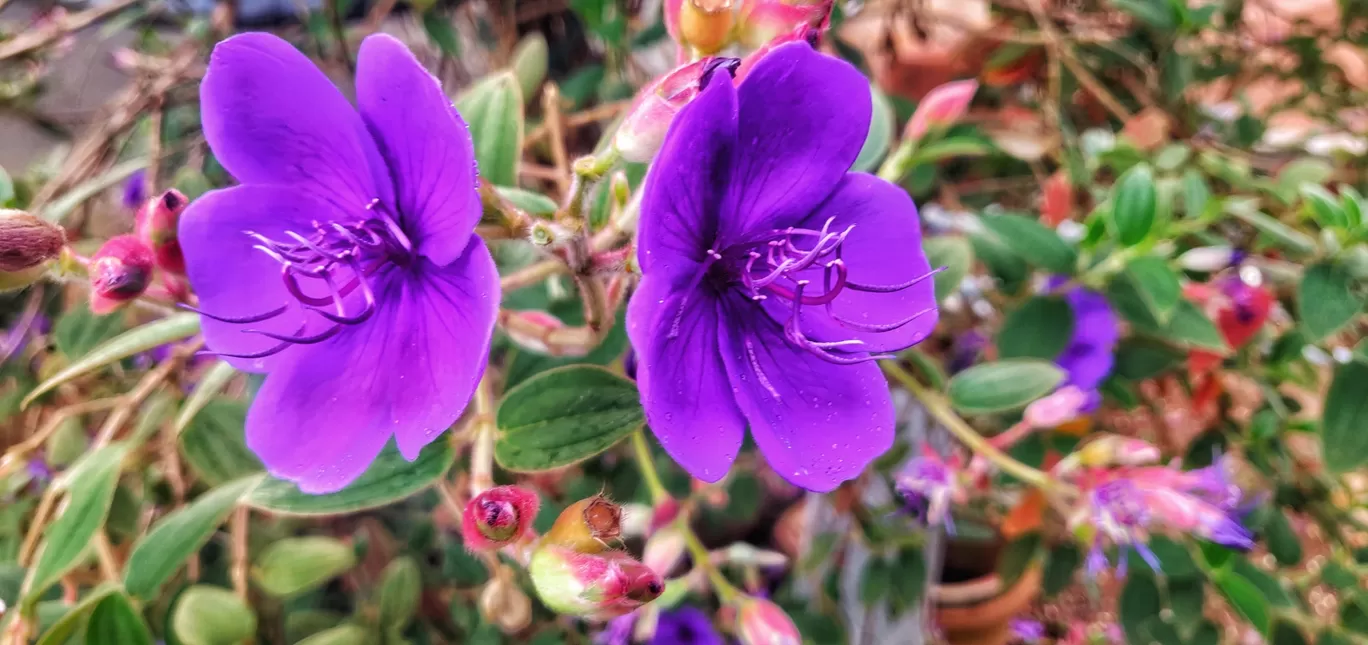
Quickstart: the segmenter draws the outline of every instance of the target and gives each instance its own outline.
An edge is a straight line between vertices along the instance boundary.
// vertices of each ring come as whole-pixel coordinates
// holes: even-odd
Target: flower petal
[[[641,208],[642,216],[639,226],[638,257],[643,273],[665,272],[673,276],[694,276],[715,242],[720,214],[719,206],[723,198],[736,146],[737,120],[737,94],[725,72],[718,70],[699,96],[676,116],[646,181]]]
[[[203,128],[208,143],[221,164],[240,183],[288,185],[346,209],[365,206],[375,199],[392,203],[391,180],[373,140],[354,109],[334,85],[308,58],[282,39],[265,33],[247,33],[228,38],[215,46],[200,90]]]
[[[629,304],[627,315],[628,332],[638,356],[637,381],[649,426],[661,444],[674,460],[692,475],[707,482],[716,482],[727,473],[744,439],[745,419],[732,401],[734,396],[721,353],[720,339],[726,336],[720,323],[717,299],[701,290],[682,291],[674,288],[661,276],[649,275],[644,277]]]
[[[875,361],[839,367],[794,346],[785,340],[781,328],[750,301],[736,295],[725,300],[724,358],[738,404],[748,421],[757,445],[776,472],[795,485],[823,493],[860,474],[869,463],[891,447],[894,436],[895,412],[885,379]]]
[[[371,319],[322,344],[294,349],[272,369],[249,412],[246,427],[247,443],[274,476],[296,481],[303,492],[322,493],[340,490],[362,473],[393,435],[402,455],[410,460],[461,416],[484,370],[497,308],[497,275],[493,260],[481,240],[473,237],[457,262],[442,268],[425,261],[419,269],[393,267],[377,277],[377,310]]]
[[[436,80],[401,42],[388,35],[378,34],[366,38],[359,51],[356,76],[358,108],[395,178],[399,213],[419,253],[441,266],[452,262],[465,247],[481,215],[473,144],[468,128]]]
[[[1103,295],[1081,288],[1075,288],[1064,295],[1074,314],[1073,333],[1069,343],[1054,362],[1067,372],[1066,385],[1073,385],[1082,390],[1095,390],[1111,372],[1114,361],[1113,351],[1119,339],[1118,319]]]
[[[899,291],[875,292],[844,288],[832,303],[831,314],[853,325],[836,321],[820,306],[804,306],[801,320],[804,331],[812,338],[829,341],[857,339],[866,343],[860,349],[875,352],[898,351],[924,340],[935,328],[938,318],[931,268],[922,248],[921,233],[915,205],[904,190],[874,176],[862,173],[850,173],[843,178],[831,196],[798,226],[820,231],[831,219],[830,230],[839,231],[854,226],[841,248],[841,257],[848,269],[849,280],[865,285],[884,286],[902,285],[924,277],[922,281]],[[772,297],[764,302],[768,311],[782,324],[790,317],[792,304],[782,299]],[[815,288],[824,284],[824,269],[819,265],[800,273],[800,278],[811,280]],[[891,325],[915,317],[911,322],[891,330],[878,332],[861,329],[855,325]]]
[[[735,243],[758,231],[794,225],[823,201],[851,167],[864,143],[872,116],[872,100],[868,82],[850,63],[816,52],[806,42],[793,42],[775,48],[752,67],[739,88],[738,152],[732,172],[726,210],[726,238]]]
[[[209,192],[190,204],[179,219],[178,237],[186,262],[187,275],[198,297],[200,310],[215,317],[242,318],[263,314],[297,300],[287,292],[279,263],[254,247],[257,242],[243,231],[253,231],[274,239],[287,239],[284,230],[309,231],[313,220],[344,220],[352,217],[308,193],[282,186],[243,185]],[[253,354],[272,348],[279,342],[258,334],[244,333],[247,328],[294,336],[306,322],[305,335],[319,332],[332,324],[318,316],[305,317],[299,307],[293,306],[280,316],[245,326],[220,322],[208,316],[201,317],[202,331],[209,349],[218,353]],[[223,358],[235,367],[248,372],[264,372],[285,354],[295,350],[289,348],[283,353],[260,359]]]

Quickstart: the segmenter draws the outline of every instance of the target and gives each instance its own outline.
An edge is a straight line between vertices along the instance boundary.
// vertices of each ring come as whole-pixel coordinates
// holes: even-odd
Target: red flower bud
[[[152,250],[134,235],[121,235],[107,241],[91,259],[88,269],[91,281],[90,307],[93,312],[101,315],[113,312],[125,303],[141,296],[151,283],[153,274],[154,258]]]
[[[571,548],[545,543],[534,552],[529,565],[529,572],[538,595],[547,606],[558,613],[604,620],[626,614],[659,597],[664,590],[664,581],[653,570],[621,551],[609,551],[595,554],[578,552]]]
[[[772,602],[763,598],[747,597],[740,601],[738,609],[736,634],[742,645],[800,645],[803,641],[797,627],[782,609]]]
[[[490,551],[533,537],[532,524],[538,512],[540,501],[535,492],[516,486],[500,486],[485,491],[474,497],[466,506],[462,515],[462,535],[467,548],[473,551]]]
[[[139,211],[136,225],[137,235],[153,252],[156,265],[166,271],[177,274],[185,274],[185,263],[182,251],[178,241],[177,230],[179,216],[188,204],[187,198],[177,190],[171,189],[149,202]]]

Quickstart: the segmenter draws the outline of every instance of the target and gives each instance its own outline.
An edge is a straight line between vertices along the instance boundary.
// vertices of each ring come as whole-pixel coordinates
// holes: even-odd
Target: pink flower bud
[[[177,190],[171,189],[150,201],[139,211],[136,226],[137,235],[153,252],[155,261],[158,267],[168,272],[180,275],[185,274],[185,261],[178,239],[178,219],[188,204],[187,198]]]
[[[1061,425],[1076,418],[1089,399],[1088,394],[1073,386],[1067,386],[1047,396],[1031,403],[1026,409],[1023,416],[1024,420],[1034,428],[1053,428]]]
[[[742,645],[800,645],[803,641],[794,623],[781,608],[767,599],[746,596],[740,603],[738,609],[736,634]]]
[[[932,129],[948,127],[960,119],[966,112],[978,87],[978,83],[973,80],[964,80],[944,84],[930,91],[918,106],[904,131],[904,139],[912,141],[918,141]]]
[[[754,49],[803,27],[817,27],[829,14],[831,7],[831,1],[824,1],[811,4],[792,4],[778,0],[746,0],[741,9],[741,15],[738,25],[738,39],[744,46]]]
[[[122,305],[142,295],[152,281],[154,262],[153,251],[134,235],[120,235],[107,241],[91,259],[88,270],[91,281],[90,307],[93,313],[103,315],[113,312]]]
[[[725,70],[730,81],[740,62],[735,58],[706,58],[677,68],[661,77],[640,91],[617,132],[614,141],[618,151],[627,160],[640,163],[649,162],[658,151],[673,119],[680,110],[693,100],[719,70]]]
[[[605,620],[626,614],[657,598],[664,590],[664,581],[653,570],[621,551],[609,551],[598,553],[581,553],[572,548],[545,543],[533,553],[528,569],[537,594],[548,607],[560,614],[585,617],[596,620]]]
[[[470,500],[463,511],[461,531],[466,547],[473,551],[490,551],[534,537],[532,524],[536,517],[540,502],[535,492],[516,486],[500,486],[484,491]]]

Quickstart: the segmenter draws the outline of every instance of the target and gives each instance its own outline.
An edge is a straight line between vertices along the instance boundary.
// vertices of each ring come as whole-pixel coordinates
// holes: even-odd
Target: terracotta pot
[[[1043,567],[1037,563],[1028,568],[1008,589],[1002,589],[1002,581],[996,573],[990,574],[962,582],[947,582],[936,585],[932,590],[936,622],[951,645],[1006,645],[1011,638],[1010,620],[1023,614],[1040,591]]]

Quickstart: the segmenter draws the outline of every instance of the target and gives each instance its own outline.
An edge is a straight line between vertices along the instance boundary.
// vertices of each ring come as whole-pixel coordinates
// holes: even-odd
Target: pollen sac
[[[134,235],[121,235],[107,241],[91,259],[88,269],[91,282],[90,308],[94,313],[102,315],[110,313],[144,293],[152,281],[154,266],[154,258],[152,250]]]
[[[185,272],[185,261],[177,236],[178,219],[188,204],[187,198],[177,190],[172,189],[151,200],[139,211],[136,228],[138,237],[153,251],[156,264],[162,270],[182,276]]]
[[[65,244],[65,234],[61,228],[22,211],[0,209],[0,289],[7,290],[26,286],[41,277],[44,270],[43,264],[59,255]]]
[[[800,633],[790,617],[777,605],[766,599],[746,596],[739,604],[737,611],[737,623],[736,634],[742,645],[799,645],[803,642]]]
[[[583,553],[568,547],[544,543],[533,554],[528,568],[536,593],[548,607],[560,614],[583,617],[593,620],[605,620],[626,614],[658,598],[664,590],[664,581],[655,571],[621,551],[607,551],[599,553]]]
[[[583,553],[600,553],[608,550],[611,542],[620,541],[622,534],[621,518],[622,514],[621,507],[600,495],[574,503],[566,508],[557,519],[551,530],[544,536],[543,543],[562,546]]]
[[[540,505],[539,499],[534,492],[517,486],[500,486],[485,491],[476,496],[466,505],[462,517],[462,536],[467,547],[473,551],[490,551],[531,538],[533,534],[532,525]]]

